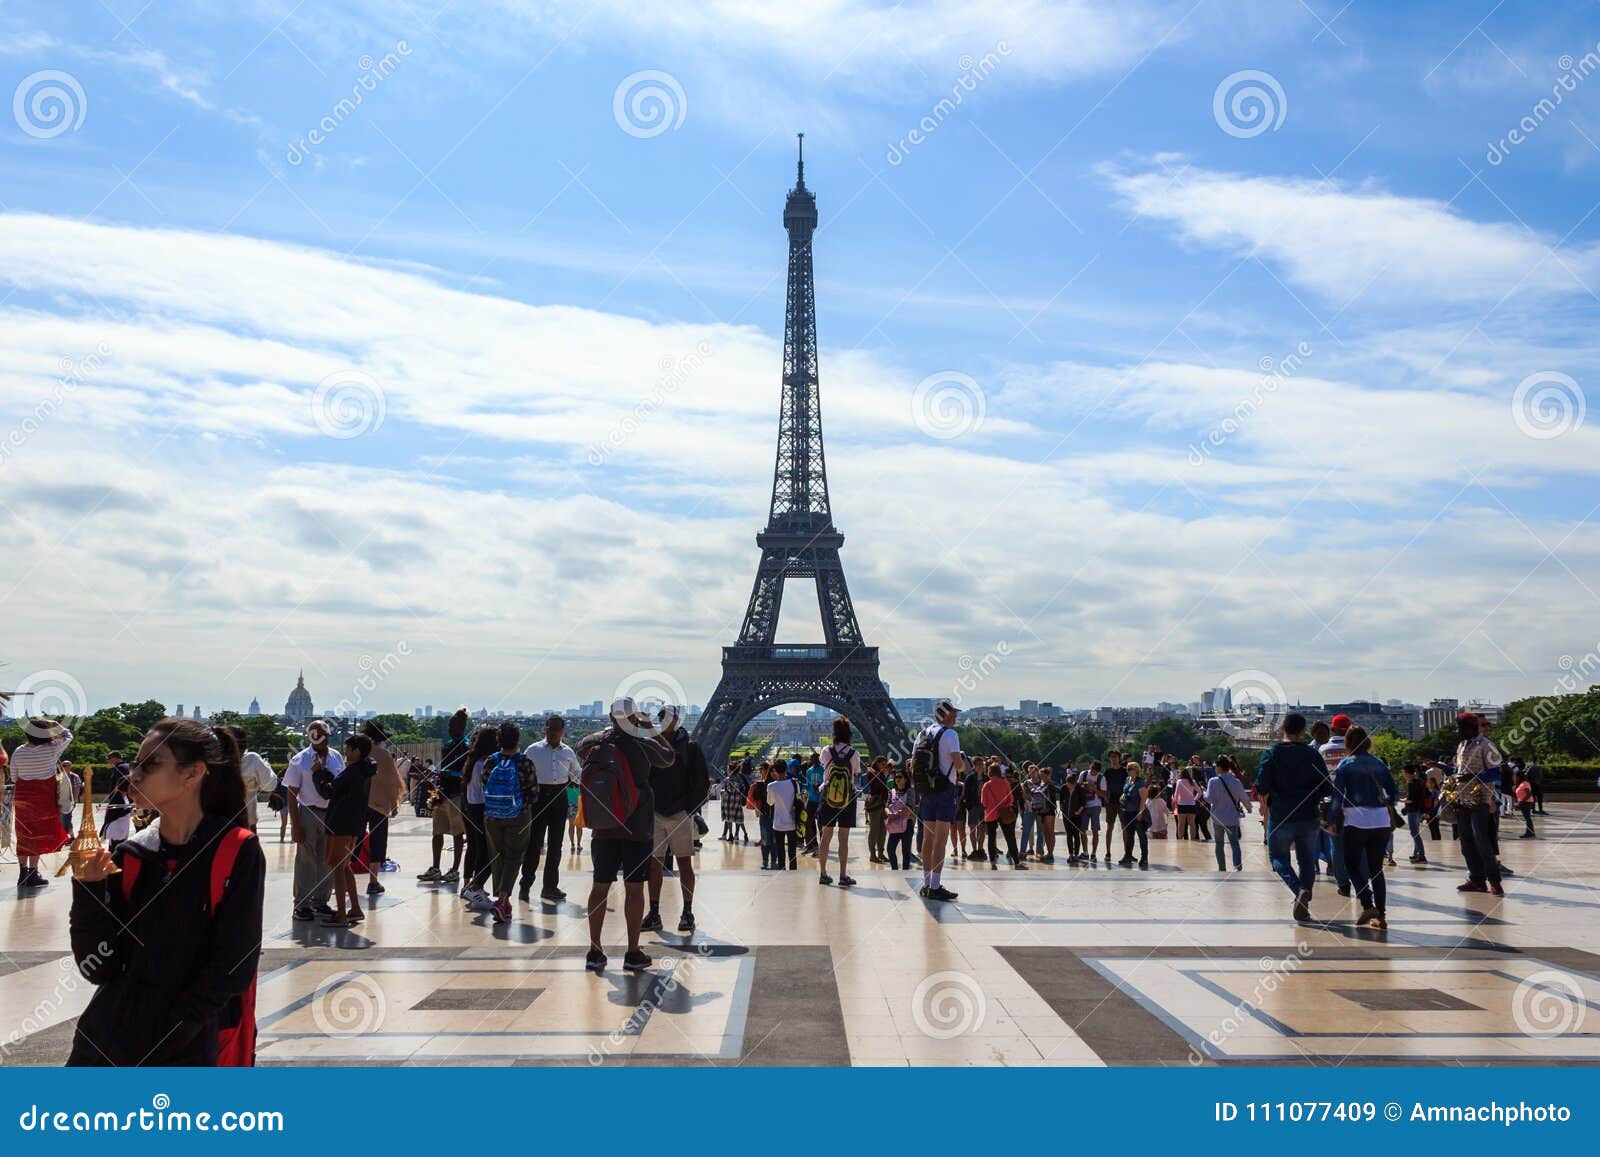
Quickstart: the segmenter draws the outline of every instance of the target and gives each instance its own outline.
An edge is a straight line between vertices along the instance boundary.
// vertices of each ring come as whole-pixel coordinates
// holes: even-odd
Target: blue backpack
[[[522,787],[522,767],[526,757],[519,754],[508,755],[501,753],[494,756],[484,783],[484,813],[486,818],[501,819],[515,819],[524,809],[524,797]]]

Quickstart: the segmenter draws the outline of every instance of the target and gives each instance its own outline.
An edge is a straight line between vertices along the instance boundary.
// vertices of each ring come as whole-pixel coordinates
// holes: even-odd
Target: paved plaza
[[[621,886],[613,888],[605,974],[585,973],[587,855],[567,857],[561,883],[573,898],[558,905],[519,904],[509,926],[468,911],[449,890],[415,882],[428,857],[428,820],[396,820],[390,854],[403,865],[354,931],[290,922],[292,845],[278,842],[275,819],[263,839],[270,872],[258,1006],[261,1064],[1072,1065],[1409,1062],[1596,1063],[1600,1053],[1600,808],[1555,802],[1538,840],[1504,840],[1508,898],[1456,893],[1464,874],[1455,845],[1429,842],[1430,866],[1408,866],[1409,838],[1400,832],[1385,933],[1355,927],[1356,908],[1320,882],[1309,926],[1289,921],[1290,893],[1268,870],[1258,822],[1246,819],[1246,871],[1217,873],[1210,845],[1152,842],[1150,870],[1034,865],[1024,872],[960,864],[944,875],[961,900],[942,906],[919,898],[917,874],[866,864],[863,830],[852,843],[854,890],[819,886],[812,859],[794,873],[762,872],[757,848],[708,839],[698,857],[697,934],[644,934],[656,970],[638,978],[621,973]],[[0,1064],[61,1064],[88,994],[67,954],[68,886],[59,879],[42,896],[0,891]],[[678,882],[668,878],[661,907],[669,929],[678,922]]]

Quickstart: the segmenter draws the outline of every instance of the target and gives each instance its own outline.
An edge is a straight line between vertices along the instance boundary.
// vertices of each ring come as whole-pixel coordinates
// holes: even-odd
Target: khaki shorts
[[[692,817],[683,811],[665,816],[658,813],[654,818],[654,840],[653,855],[657,858],[663,858],[669,855],[675,859],[692,856],[695,831]]]
[[[432,834],[438,836],[448,834],[454,837],[464,837],[466,833],[466,823],[458,799],[441,797],[432,812]]]

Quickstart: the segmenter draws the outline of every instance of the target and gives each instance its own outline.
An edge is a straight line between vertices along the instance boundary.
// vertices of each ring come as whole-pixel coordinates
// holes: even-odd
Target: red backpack
[[[579,780],[581,802],[580,809],[585,825],[598,835],[610,835],[627,829],[628,821],[640,804],[641,792],[621,747],[609,738],[595,743],[585,754]]]
[[[236,1025],[219,1027],[217,1067],[253,1067],[255,1062],[256,1026],[255,1014],[257,977],[252,975],[249,985],[240,997],[240,1016]],[[224,833],[212,857],[210,868],[209,910],[213,915],[220,904],[241,848],[254,834],[248,828],[235,826]],[[124,899],[130,901],[142,862],[138,856],[124,855],[122,865],[121,882]]]

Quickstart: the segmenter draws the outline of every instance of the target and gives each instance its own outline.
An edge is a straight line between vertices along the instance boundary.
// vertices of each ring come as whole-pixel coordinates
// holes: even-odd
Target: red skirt
[[[57,782],[53,778],[38,780],[17,780],[14,787],[14,821],[16,852],[18,856],[38,856],[57,852],[71,841],[62,824],[57,802]]]

